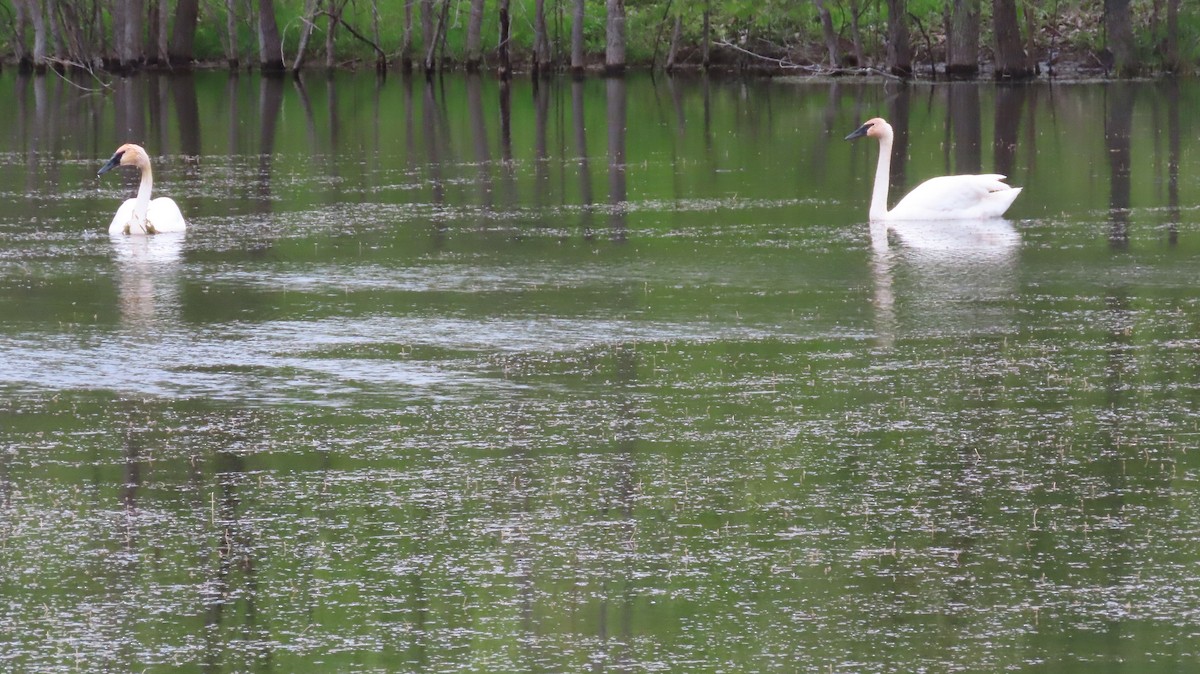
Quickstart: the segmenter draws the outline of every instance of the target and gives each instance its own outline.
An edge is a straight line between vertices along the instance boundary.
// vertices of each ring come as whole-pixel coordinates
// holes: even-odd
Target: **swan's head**
[[[149,164],[149,158],[146,152],[141,146],[134,144],[124,144],[118,148],[106,164],[101,167],[97,173],[97,177],[118,166],[125,165],[131,165],[143,167]]]
[[[845,137],[845,140],[851,140],[862,137],[868,137],[878,139],[888,138],[892,137],[892,127],[883,118],[873,118],[865,122],[855,130]]]

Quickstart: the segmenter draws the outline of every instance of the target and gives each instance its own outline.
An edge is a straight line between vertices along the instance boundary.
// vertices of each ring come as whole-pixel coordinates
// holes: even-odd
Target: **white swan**
[[[1003,215],[1021,191],[1020,187],[1015,188],[1004,183],[1005,176],[996,174],[943,176],[929,179],[915,188],[889,211],[887,207],[893,134],[892,127],[882,118],[870,119],[844,139],[850,140],[865,136],[878,139],[880,151],[869,213],[870,221],[973,219],[997,218]]]
[[[96,172],[99,176],[120,165],[132,165],[140,169],[141,181],[136,197],[126,200],[119,208],[109,228],[109,234],[152,234],[170,232],[183,232],[187,227],[178,205],[171,198],[163,197],[150,200],[153,181],[149,156],[143,148],[135,144],[126,144],[119,147],[107,163]]]

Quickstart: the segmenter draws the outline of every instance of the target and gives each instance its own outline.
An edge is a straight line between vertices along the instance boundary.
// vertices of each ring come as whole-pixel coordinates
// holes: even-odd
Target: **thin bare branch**
[[[313,15],[316,16],[324,15],[339,23],[356,38],[374,49],[378,56],[386,58],[386,53],[374,42],[360,33],[339,15],[335,15],[327,10],[320,10]]]

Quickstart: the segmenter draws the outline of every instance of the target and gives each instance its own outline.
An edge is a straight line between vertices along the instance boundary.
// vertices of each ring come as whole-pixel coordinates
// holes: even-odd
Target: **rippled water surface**
[[[278,81],[218,74],[114,80],[106,87],[4,73],[0,86],[0,452],[0,668],[11,671],[1181,672],[1200,662],[1200,224],[1200,130],[1197,82],[1069,83],[1015,87],[846,81],[562,80],[540,85],[452,77],[433,83],[351,74]],[[927,176],[996,170],[1025,189],[1005,221],[872,227],[865,222],[877,148],[840,140],[866,118],[883,115],[898,129],[892,200]],[[106,225],[137,184],[127,169],[95,179],[98,167],[126,140],[144,143],[154,161],[156,194],[174,197],[191,225],[186,235],[110,239]]]

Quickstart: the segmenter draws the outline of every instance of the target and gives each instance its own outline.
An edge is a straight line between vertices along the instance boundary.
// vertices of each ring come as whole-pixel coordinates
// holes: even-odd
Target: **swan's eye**
[[[115,162],[119,162],[123,156],[126,151],[122,150],[115,153],[112,158],[111,161]]]

